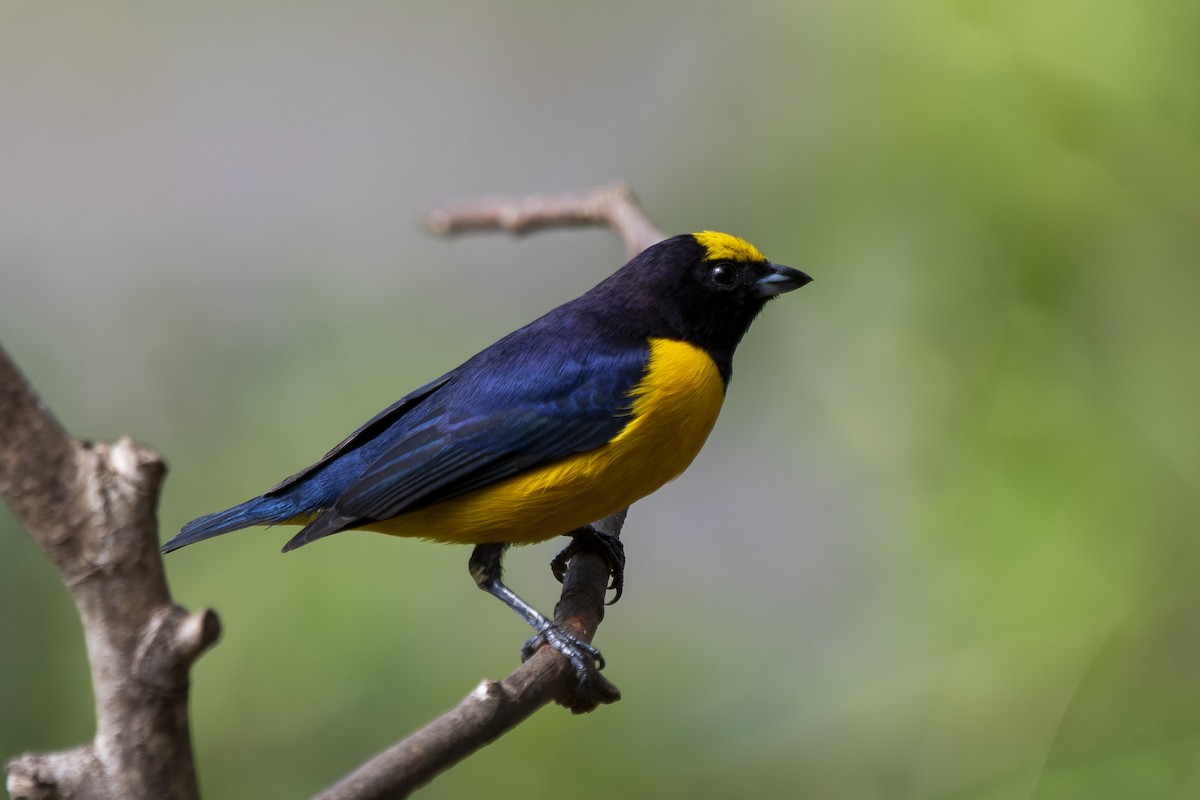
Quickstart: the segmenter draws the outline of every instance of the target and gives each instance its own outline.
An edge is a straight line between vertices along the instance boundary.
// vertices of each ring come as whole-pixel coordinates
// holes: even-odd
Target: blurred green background
[[[597,638],[625,700],[583,719],[551,708],[424,790],[424,798],[493,797],[1184,798],[1200,797],[1200,419],[1200,268],[1200,7],[1194,0],[939,2],[476,3],[6,3],[0,13],[0,339],[65,425],[83,438],[133,437],[156,446],[172,465],[160,511],[164,540],[190,518],[249,497],[303,466],[390,401],[605,276],[622,261],[621,245],[602,231],[437,240],[419,230],[418,213],[441,199],[485,193],[580,189],[624,177],[665,230],[728,229],[817,281],[770,307],[744,342],[725,413],[705,452],[686,476],[634,508],[627,526],[628,588]],[[215,606],[227,633],[194,670],[194,735],[206,798],[306,797],[516,662],[522,623],[471,585],[464,550],[350,533],[282,558],[286,529],[235,534],[168,557],[171,588],[187,607]],[[5,509],[0,511],[0,755],[72,746],[92,736],[91,701],[78,619],[54,572]],[[511,583],[544,609],[557,598],[547,544],[509,557]]]

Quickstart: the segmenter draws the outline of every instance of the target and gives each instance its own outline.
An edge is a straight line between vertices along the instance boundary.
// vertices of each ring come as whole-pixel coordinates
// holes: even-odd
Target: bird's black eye
[[[710,267],[710,277],[713,282],[719,286],[725,287],[729,287],[735,284],[737,280],[737,270],[735,266],[728,262],[719,262]]]

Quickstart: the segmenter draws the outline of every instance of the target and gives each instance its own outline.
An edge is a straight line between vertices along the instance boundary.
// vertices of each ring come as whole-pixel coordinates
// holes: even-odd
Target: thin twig
[[[503,230],[519,235],[549,227],[588,226],[609,228],[622,240],[630,257],[665,238],[662,232],[651,222],[630,187],[621,181],[581,193],[537,194],[519,197],[492,196],[456,202],[431,210],[426,214],[425,223],[432,232],[443,235],[483,230]]]

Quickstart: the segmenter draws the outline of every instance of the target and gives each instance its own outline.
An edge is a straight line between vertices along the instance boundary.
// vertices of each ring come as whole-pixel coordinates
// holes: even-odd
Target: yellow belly
[[[472,544],[497,542],[530,543],[552,538],[615,512],[648,495],[683,472],[699,452],[717,419],[726,388],[714,362],[705,352],[692,345],[675,340],[652,339],[647,373],[634,389],[630,423],[616,437],[600,448],[577,454],[486,487],[391,519],[366,525],[366,529],[399,536]]]

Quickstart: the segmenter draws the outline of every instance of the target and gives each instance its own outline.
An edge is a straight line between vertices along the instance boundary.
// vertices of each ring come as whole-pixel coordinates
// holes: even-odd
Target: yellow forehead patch
[[[706,260],[729,260],[741,262],[759,262],[767,260],[763,254],[753,245],[741,238],[727,234],[713,231],[703,231],[692,235],[706,250]]]

